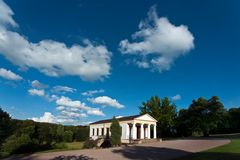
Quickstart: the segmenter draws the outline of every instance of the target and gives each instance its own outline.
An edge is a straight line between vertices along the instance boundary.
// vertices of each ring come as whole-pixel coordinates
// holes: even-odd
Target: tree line
[[[89,136],[89,126],[65,126],[58,124],[45,123],[35,122],[31,120],[20,120],[12,119],[7,112],[4,112],[0,107],[0,152],[8,154],[22,153],[40,151],[42,150],[53,149],[60,147],[62,147],[57,145],[62,142],[85,141]]]
[[[192,136],[196,135],[209,136],[209,134],[224,133],[233,133],[240,132],[240,108],[224,108],[223,104],[217,96],[214,96],[208,99],[201,97],[192,101],[188,108],[177,111],[177,107],[169,98],[165,97],[161,99],[157,96],[154,96],[145,102],[143,102],[139,108],[140,110],[140,114],[148,113],[157,120],[157,133],[158,137],[181,136]]]

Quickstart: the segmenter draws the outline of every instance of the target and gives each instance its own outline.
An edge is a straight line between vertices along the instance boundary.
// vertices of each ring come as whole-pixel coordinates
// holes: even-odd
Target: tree
[[[66,142],[72,142],[73,136],[73,132],[71,131],[65,131],[63,134],[63,141]]]
[[[191,121],[193,131],[195,131],[202,132],[204,136],[209,136],[209,133],[211,129],[215,129],[220,124],[224,113],[224,109],[223,104],[222,104],[217,96],[214,96],[208,100],[204,98],[201,97],[196,100],[193,100],[193,101],[189,108],[189,117]]]
[[[188,109],[181,109],[180,111],[179,109],[178,115],[176,119],[176,127],[178,136],[191,136],[192,134],[191,126],[191,122],[189,118],[189,114]]]
[[[231,110],[230,108],[228,112],[229,114],[231,127],[231,131],[234,132],[240,132],[240,108],[231,108]]]
[[[64,132],[64,126],[60,125],[57,126],[56,136],[56,140],[57,142],[61,142],[63,140]]]
[[[161,99],[157,96],[152,96],[147,102],[143,102],[141,106],[139,107],[140,111],[140,114],[145,114],[147,113],[157,120],[157,127],[158,137],[160,137],[160,133],[162,133],[162,136],[168,136],[172,134],[174,129],[176,114],[176,106],[166,97],[165,97],[162,99]]]
[[[111,135],[110,137],[110,141],[113,146],[116,146],[121,144],[121,139],[122,129],[120,125],[118,120],[114,117],[113,116],[112,122],[110,128]]]
[[[8,113],[3,111],[1,108],[0,106],[0,147],[5,138],[9,136],[9,133],[11,129],[11,118]]]
[[[76,128],[74,132],[74,140],[79,141],[84,141],[88,139],[89,137],[89,127],[87,126],[76,126]]]

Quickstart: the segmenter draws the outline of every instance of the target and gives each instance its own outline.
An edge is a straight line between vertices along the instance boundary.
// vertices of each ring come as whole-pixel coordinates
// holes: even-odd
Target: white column
[[[145,124],[141,124],[141,128],[140,139],[144,139],[144,126],[143,125]]]
[[[125,128],[126,132],[124,136],[124,139],[129,139],[129,125],[127,124],[123,126],[127,127]],[[123,130],[122,129],[122,131],[123,131]]]
[[[156,139],[157,138],[157,134],[156,125],[154,125],[154,138]]]
[[[151,137],[151,135],[150,124],[148,124],[148,128],[147,129],[148,131],[147,134],[149,140]]]
[[[137,124],[133,123],[132,130],[132,139],[135,140],[136,138],[136,125]]]
[[[89,127],[90,131],[89,132],[89,137],[92,137],[92,127]]]
[[[144,138],[146,138],[144,139],[148,138],[148,128],[146,127],[144,128],[145,136]]]

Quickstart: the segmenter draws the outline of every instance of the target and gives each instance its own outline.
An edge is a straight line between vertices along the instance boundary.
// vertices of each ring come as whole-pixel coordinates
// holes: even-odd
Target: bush
[[[102,143],[100,147],[103,148],[107,148],[112,147],[111,143],[109,139],[105,139],[103,143]]]
[[[36,151],[38,147],[37,146],[37,140],[33,141],[31,139],[29,136],[30,135],[23,134],[22,135],[18,137],[15,135],[13,135],[6,139],[6,142],[3,144],[2,149],[5,153],[6,152],[10,154],[17,153],[26,153]]]
[[[85,141],[84,144],[83,148],[92,148],[97,147],[97,142],[91,139],[89,139]]]

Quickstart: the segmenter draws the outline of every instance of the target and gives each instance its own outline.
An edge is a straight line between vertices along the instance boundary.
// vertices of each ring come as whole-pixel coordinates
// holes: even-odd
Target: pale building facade
[[[156,120],[148,114],[143,114],[145,115],[140,115],[130,116],[118,118],[120,125],[122,129],[122,134],[121,139],[122,143],[128,143],[132,140],[151,139],[156,139],[157,137],[156,132],[157,134],[156,128],[157,120]],[[106,119],[108,120],[103,120],[95,122],[90,124],[90,130],[89,135],[92,139],[96,139],[102,137],[106,137],[111,135],[110,131],[111,121],[113,119]]]

